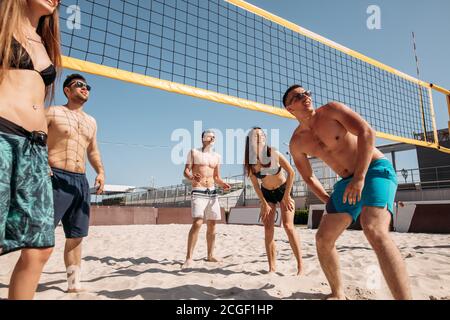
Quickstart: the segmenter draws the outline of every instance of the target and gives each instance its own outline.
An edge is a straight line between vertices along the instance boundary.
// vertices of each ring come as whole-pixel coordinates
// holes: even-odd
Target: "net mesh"
[[[81,28],[73,28],[73,5],[61,5],[62,36],[63,53],[71,57],[156,78],[183,84],[280,108],[282,107],[282,95],[289,86],[297,83],[312,91],[316,105],[323,105],[332,100],[344,103],[365,118],[377,131],[408,139],[424,140],[424,134],[434,130],[429,92],[425,89],[419,90],[418,84],[342,52],[253,13],[221,0],[94,0],[77,0],[75,6],[80,10]],[[436,142],[433,135],[427,134],[428,142]]]

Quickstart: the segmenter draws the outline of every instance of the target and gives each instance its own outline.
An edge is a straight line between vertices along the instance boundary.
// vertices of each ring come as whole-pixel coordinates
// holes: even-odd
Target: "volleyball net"
[[[422,81],[345,47],[241,0],[76,0],[75,6],[62,3],[61,10],[63,64],[66,68],[183,94],[288,118],[293,118],[282,106],[282,95],[291,84],[299,84],[313,92],[313,98],[317,107],[331,101],[339,101],[349,106],[367,120],[377,132],[377,137],[438,149],[450,154],[450,150],[439,145],[433,102],[433,94],[446,95],[450,115],[450,91],[433,84]],[[74,14],[74,8],[81,11],[79,15]]]

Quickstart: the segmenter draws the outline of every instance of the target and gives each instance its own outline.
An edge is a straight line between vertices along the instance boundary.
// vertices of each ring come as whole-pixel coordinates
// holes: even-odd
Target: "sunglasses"
[[[298,93],[293,96],[290,103],[287,105],[292,105],[296,100],[300,101],[306,97],[310,97],[312,96],[312,92],[308,90],[302,93]]]
[[[69,85],[70,86],[75,85],[76,88],[85,88],[89,91],[91,91],[91,86],[81,81],[76,81]]]

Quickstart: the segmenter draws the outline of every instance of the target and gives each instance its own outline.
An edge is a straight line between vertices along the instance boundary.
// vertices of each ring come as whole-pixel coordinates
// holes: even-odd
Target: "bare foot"
[[[184,264],[183,264],[181,268],[184,269],[192,267],[193,263],[193,260],[191,259],[187,259]]]
[[[297,269],[298,268],[297,276],[303,276],[304,274],[303,267],[302,265],[298,265]]]
[[[68,289],[67,293],[83,293],[87,292],[87,290],[82,288],[70,288],[72,289]]]
[[[205,260],[208,262],[216,263],[220,262],[222,262],[214,257],[210,257]]]
[[[346,294],[331,294],[324,299],[326,300],[347,300],[346,296],[344,295]]]

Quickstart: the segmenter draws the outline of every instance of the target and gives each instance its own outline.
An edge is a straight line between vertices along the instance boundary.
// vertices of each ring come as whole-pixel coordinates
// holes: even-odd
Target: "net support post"
[[[449,134],[450,132],[450,94],[448,95],[447,96],[447,103],[448,109],[449,119],[448,124]]]

